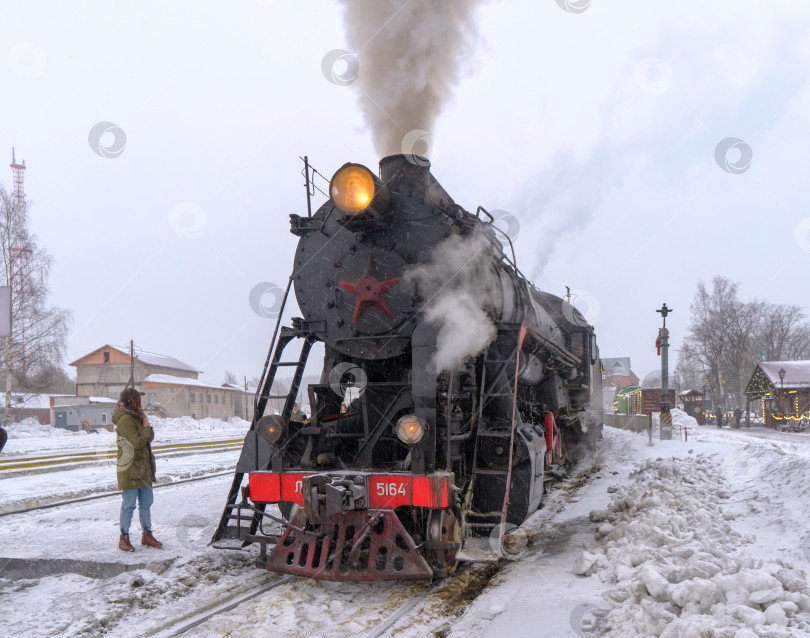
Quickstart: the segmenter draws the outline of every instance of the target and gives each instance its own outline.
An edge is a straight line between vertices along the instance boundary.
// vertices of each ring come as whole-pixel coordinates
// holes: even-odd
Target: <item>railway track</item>
[[[389,602],[396,599],[397,604],[391,605],[355,592],[362,605],[361,623],[372,620],[363,631],[355,633],[362,638],[383,638],[408,623],[412,630],[417,627],[424,630],[424,635],[443,635],[454,621],[487,587],[495,576],[510,564],[512,560],[503,559],[496,561],[462,563],[454,574],[445,579],[425,584],[402,601],[396,593],[385,599]],[[202,610],[150,635],[165,638],[182,635],[195,627],[201,635],[239,635],[247,630],[243,620],[224,619],[224,624],[205,625],[205,623],[275,590],[271,595],[277,597],[275,604],[282,606],[293,605],[299,609],[301,618],[309,619],[319,617],[323,612],[324,598],[307,598],[306,578],[286,576],[212,607]],[[547,546],[557,541],[560,533],[551,523],[582,485],[601,469],[595,462],[557,484],[559,488],[549,493],[547,507],[539,517],[545,521],[539,523],[526,539],[533,543],[532,553],[543,552]],[[314,635],[332,636],[341,634],[340,623],[321,625],[316,621],[314,625],[302,628]],[[269,626],[255,624],[250,627],[260,633]],[[342,612],[342,620],[352,617],[351,609]],[[400,594],[414,584],[402,582]],[[289,583],[291,590],[277,589]],[[284,635],[284,627],[278,627],[279,635]],[[257,599],[254,604],[261,605],[261,601]]]
[[[116,490],[82,497],[55,501],[51,503],[42,504],[28,508],[22,508],[5,512],[0,512],[0,518],[13,515],[22,514],[38,510],[53,508],[67,505],[116,496],[120,496],[121,490]],[[157,489],[181,484],[205,480],[227,475],[232,477],[233,469],[201,476],[188,478],[165,483],[157,483],[153,484],[153,488]]]
[[[22,456],[0,459],[0,477],[18,473],[31,473],[56,469],[69,469],[86,465],[99,464],[114,462],[117,452],[115,443],[91,451],[37,456]],[[226,440],[179,443],[172,443],[153,446],[152,450],[155,456],[168,456],[189,453],[224,451],[242,448],[243,438]]]
[[[184,634],[191,629],[200,625],[215,616],[234,609],[240,605],[270,591],[295,579],[295,576],[284,576],[272,582],[245,593],[237,595],[226,601],[209,609],[202,610],[195,614],[150,635],[153,638],[170,638]]]
[[[154,633],[148,634],[153,638],[171,638],[179,636],[219,615],[232,610],[245,603],[284,585],[300,578],[293,576],[283,576],[272,582],[245,593],[237,595],[222,603],[208,609],[202,610]],[[425,586],[423,590],[401,604],[388,614],[382,617],[379,622],[366,633],[362,634],[362,638],[379,638],[392,628],[405,616],[412,611],[445,581],[436,581]]]
[[[428,586],[421,592],[395,609],[393,613],[383,619],[374,627],[371,630],[364,634],[362,638],[380,638],[384,633],[390,629],[402,618],[409,613],[418,605],[433,591],[444,581],[436,581]]]

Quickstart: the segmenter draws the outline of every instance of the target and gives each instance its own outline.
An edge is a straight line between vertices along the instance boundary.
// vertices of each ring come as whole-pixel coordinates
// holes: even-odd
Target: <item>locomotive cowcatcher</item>
[[[299,238],[292,271],[255,400],[255,414],[244,443],[222,517],[211,542],[220,547],[225,540],[260,543],[259,566],[272,571],[338,581],[421,579],[444,576],[462,559],[495,558],[510,550],[509,532],[541,506],[545,481],[593,446],[601,431],[601,371],[593,328],[567,300],[536,289],[518,270],[511,241],[481,206],[474,215],[458,206],[434,177],[427,159],[418,156],[396,155],[382,159],[378,176],[359,164],[345,164],[331,179],[327,200],[313,215],[291,215],[291,233]],[[324,357],[320,381],[305,388],[312,416],[306,421],[290,420],[309,354],[315,343],[323,343]],[[281,316],[292,286],[303,316],[282,327]],[[273,382],[284,367],[292,368],[293,376],[288,394],[272,395]],[[269,400],[284,400],[280,414],[267,414]],[[308,205],[315,174],[306,163]],[[263,529],[268,520],[281,525],[279,534]]]

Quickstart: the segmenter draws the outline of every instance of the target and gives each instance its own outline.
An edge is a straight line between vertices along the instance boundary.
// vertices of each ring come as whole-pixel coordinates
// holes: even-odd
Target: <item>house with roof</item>
[[[225,420],[231,417],[237,417],[248,420],[253,419],[253,401],[255,389],[251,392],[230,384],[216,385],[195,379],[158,373],[148,375],[144,380],[143,386],[145,405],[159,414],[165,416],[190,416],[196,419],[211,417]]]
[[[631,361],[629,357],[611,358],[601,357],[601,363],[602,375],[603,411],[609,414],[614,413],[616,406],[616,400],[617,392],[628,386],[634,386],[638,385],[639,381],[638,377],[631,371]]]
[[[748,405],[756,401],[766,427],[783,426],[792,421],[801,421],[810,410],[810,361],[777,361],[773,362],[761,362],[757,364],[745,391]]]
[[[76,395],[84,397],[102,397],[117,398],[128,383],[133,372],[135,388],[144,392],[144,379],[153,374],[161,374],[188,379],[198,379],[200,372],[193,367],[171,356],[142,352],[136,354],[133,361],[127,351],[109,345],[105,345],[69,364],[76,367]]]
[[[105,397],[82,397],[60,396],[51,398],[50,415],[50,423],[55,427],[75,431],[93,431],[99,429],[113,430],[112,416],[118,402],[114,399]]]
[[[50,409],[54,402],[59,400],[66,395],[61,395],[21,393],[13,392],[10,397],[10,410],[11,422],[19,422],[25,419],[32,418],[44,425],[48,425],[52,423],[51,413]],[[4,420],[4,411],[0,410],[0,425]]]
[[[706,422],[706,412],[707,406],[705,397],[705,393],[695,389],[689,389],[678,393],[678,400],[686,413],[696,419],[699,425],[704,425]]]
[[[631,360],[628,356],[618,358],[601,358],[603,385],[614,386],[618,388],[626,386],[639,384],[639,379],[635,373],[631,370]]]
[[[135,389],[144,393],[142,404],[147,412],[169,417],[191,416],[196,419],[208,417],[223,419],[234,417],[252,419],[255,389],[251,392],[232,385],[215,385],[199,380],[200,370],[169,355],[139,352],[132,358],[128,351],[109,345],[104,345],[71,363],[76,369],[76,397],[60,401],[62,407],[69,405],[75,408],[73,415],[69,410],[62,420],[81,417],[77,423],[90,427],[108,425],[110,416],[95,406],[102,400],[117,399],[133,376]],[[54,415],[54,419],[61,425],[61,420]]]

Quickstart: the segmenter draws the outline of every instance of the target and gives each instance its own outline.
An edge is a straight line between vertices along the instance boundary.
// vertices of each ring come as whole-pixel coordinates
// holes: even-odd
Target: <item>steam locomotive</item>
[[[328,200],[312,216],[291,215],[291,231],[299,240],[284,303],[292,285],[303,317],[276,329],[256,397],[255,415],[244,443],[222,517],[211,542],[215,545],[225,539],[261,544],[257,565],[272,571],[338,581],[417,579],[445,576],[462,559],[497,557],[509,551],[509,531],[541,507],[545,480],[593,447],[601,432],[601,368],[593,328],[568,300],[534,288],[518,270],[510,239],[500,232],[485,208],[472,214],[459,207],[434,177],[427,159],[418,156],[396,155],[382,159],[378,176],[360,164],[346,164],[331,177]],[[291,420],[310,349],[321,342],[325,352],[320,382],[306,388],[312,415],[304,421]],[[273,381],[285,365],[294,369],[289,394],[272,395]],[[284,400],[280,414],[266,414],[269,400]],[[283,358],[293,342],[302,344],[297,358]],[[264,529],[275,521],[279,534]]]

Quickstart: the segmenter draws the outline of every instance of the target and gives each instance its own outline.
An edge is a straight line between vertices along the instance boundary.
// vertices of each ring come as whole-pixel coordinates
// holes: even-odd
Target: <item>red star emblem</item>
[[[352,323],[356,323],[366,310],[372,307],[376,308],[391,319],[396,318],[389,307],[385,298],[386,293],[402,280],[402,276],[380,282],[377,278],[373,256],[370,253],[363,276],[356,283],[338,282],[343,288],[356,295],[356,302]]]

